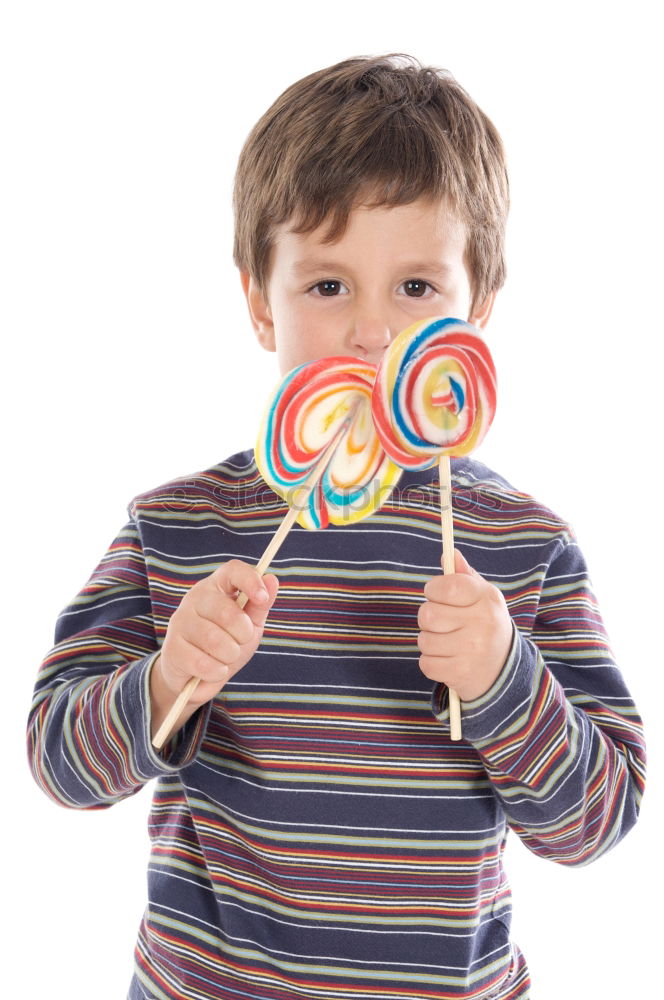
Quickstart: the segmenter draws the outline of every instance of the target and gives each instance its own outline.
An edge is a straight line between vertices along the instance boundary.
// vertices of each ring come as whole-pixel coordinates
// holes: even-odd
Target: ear
[[[274,327],[269,304],[260,290],[256,281],[247,271],[240,271],[240,277],[243,290],[247,303],[252,325],[258,341],[264,349],[272,352],[276,350]]]
[[[496,292],[492,290],[482,303],[478,303],[471,311],[468,322],[479,329],[483,329],[488,322],[492,311],[496,296]]]

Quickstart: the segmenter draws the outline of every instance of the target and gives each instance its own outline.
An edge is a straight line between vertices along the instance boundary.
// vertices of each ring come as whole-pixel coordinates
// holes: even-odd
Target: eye
[[[409,279],[402,284],[402,286],[409,297],[420,298],[424,297],[428,289],[435,291],[429,283],[421,279]]]
[[[342,282],[335,280],[324,280],[315,284],[310,290],[312,292],[323,297],[333,297],[343,293],[346,289]]]

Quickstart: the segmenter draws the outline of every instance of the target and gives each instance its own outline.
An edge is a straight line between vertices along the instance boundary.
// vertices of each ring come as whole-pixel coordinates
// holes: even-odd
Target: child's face
[[[243,272],[242,279],[256,336],[265,350],[276,351],[282,375],[300,364],[331,355],[352,355],[377,364],[390,341],[402,330],[417,321],[433,316],[451,316],[467,320],[480,327],[487,322],[494,296],[470,314],[471,286],[464,259],[466,235],[464,226],[440,203],[421,199],[405,206],[353,209],[345,232],[334,244],[324,244],[325,224],[307,235],[294,234],[287,223],[277,228],[270,260],[267,300],[261,295],[253,278]]]

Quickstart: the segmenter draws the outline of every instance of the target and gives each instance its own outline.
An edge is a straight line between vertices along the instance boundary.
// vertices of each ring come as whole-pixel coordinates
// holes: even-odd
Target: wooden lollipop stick
[[[288,511],[263,554],[256,568],[260,576],[264,575],[312,492],[324,473],[358,408],[352,407],[340,428],[324,450],[304,483],[294,493]],[[200,677],[191,677],[174,702],[152,741],[153,747],[158,750],[163,747],[183,710],[193,695],[200,681]],[[244,608],[248,600],[247,594],[240,593],[235,601],[240,609]]]
[[[440,499],[443,555],[443,574],[454,573],[454,531],[452,501],[451,470],[450,459],[448,455],[441,455],[439,459]],[[454,742],[462,739],[461,715],[460,700],[455,690],[449,688],[449,702],[451,738]]]

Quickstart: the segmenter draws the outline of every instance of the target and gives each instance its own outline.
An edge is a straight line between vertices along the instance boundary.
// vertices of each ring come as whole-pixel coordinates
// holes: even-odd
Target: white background
[[[231,256],[231,184],[240,146],[257,117],[297,77],[352,55],[407,51],[426,63],[449,68],[494,121],[507,144],[513,199],[508,245],[509,276],[487,331],[500,376],[499,413],[479,457],[572,521],[586,554],[616,654],[646,722],[651,758],[650,782],[639,823],[623,843],[594,866],[570,871],[531,856],[513,836],[508,858],[515,903],[514,934],[529,958],[537,1000],[655,996],[659,940],[650,906],[663,892],[656,860],[661,854],[661,581],[661,383],[662,85],[655,3],[395,2],[278,3],[166,2],[17,2],[3,4],[0,19],[0,162],[4,460],[3,464],[4,818],[5,979],[21,969],[17,996],[117,1000],[127,992],[135,933],[144,903],[149,790],[109,811],[76,813],[51,805],[32,783],[25,763],[24,728],[36,671],[50,645],[55,615],[79,589],[123,522],[132,495],[252,445],[264,397],[277,379],[276,360],[255,345]]]

